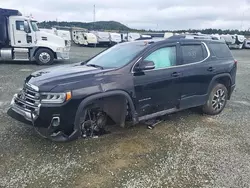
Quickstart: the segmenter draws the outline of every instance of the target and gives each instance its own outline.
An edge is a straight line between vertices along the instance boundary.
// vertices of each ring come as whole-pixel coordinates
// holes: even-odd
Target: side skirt
[[[139,122],[142,121],[148,120],[154,118],[166,115],[167,114],[169,114],[180,111],[180,109],[174,108],[170,109],[162,111],[161,111],[151,114],[139,117],[138,120],[139,118]]]
[[[138,118],[139,122],[162,116],[173,113],[183,110],[204,105],[206,103],[208,95],[202,95],[200,96],[195,96],[184,98],[180,100],[179,108],[174,108],[162,111],[157,112],[152,114],[147,114],[149,115],[142,116]]]

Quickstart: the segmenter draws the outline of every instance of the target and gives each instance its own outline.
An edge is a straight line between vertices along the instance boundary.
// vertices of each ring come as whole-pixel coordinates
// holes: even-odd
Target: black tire
[[[209,96],[208,100],[205,105],[203,105],[202,109],[203,113],[210,115],[216,115],[221,113],[225,107],[227,102],[228,96],[228,91],[226,87],[222,84],[218,83],[216,83],[210,93]]]
[[[35,57],[36,63],[39,65],[51,65],[54,61],[54,55],[52,51],[48,49],[43,48],[41,49],[40,49],[36,52]]]

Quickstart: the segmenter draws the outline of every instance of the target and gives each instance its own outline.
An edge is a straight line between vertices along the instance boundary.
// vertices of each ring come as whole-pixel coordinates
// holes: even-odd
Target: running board
[[[162,111],[161,111],[151,114],[143,116],[138,118],[139,122],[142,121],[148,120],[154,118],[166,115],[167,114],[169,114],[180,111],[180,109],[174,108],[170,109]]]

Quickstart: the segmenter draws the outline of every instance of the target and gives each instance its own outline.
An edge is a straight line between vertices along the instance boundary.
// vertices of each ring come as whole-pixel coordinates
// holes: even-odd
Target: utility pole
[[[94,3],[93,12],[93,31],[95,28],[96,14],[95,5]],[[93,46],[96,47],[96,44]]]
[[[95,6],[94,4],[93,15],[93,22],[97,21],[96,20],[96,13]]]

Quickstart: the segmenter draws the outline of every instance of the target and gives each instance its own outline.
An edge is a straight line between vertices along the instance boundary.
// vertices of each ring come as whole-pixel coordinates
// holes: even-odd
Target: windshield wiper
[[[94,64],[86,64],[86,66],[89,66],[102,69],[103,71],[104,68],[102,66]]]

